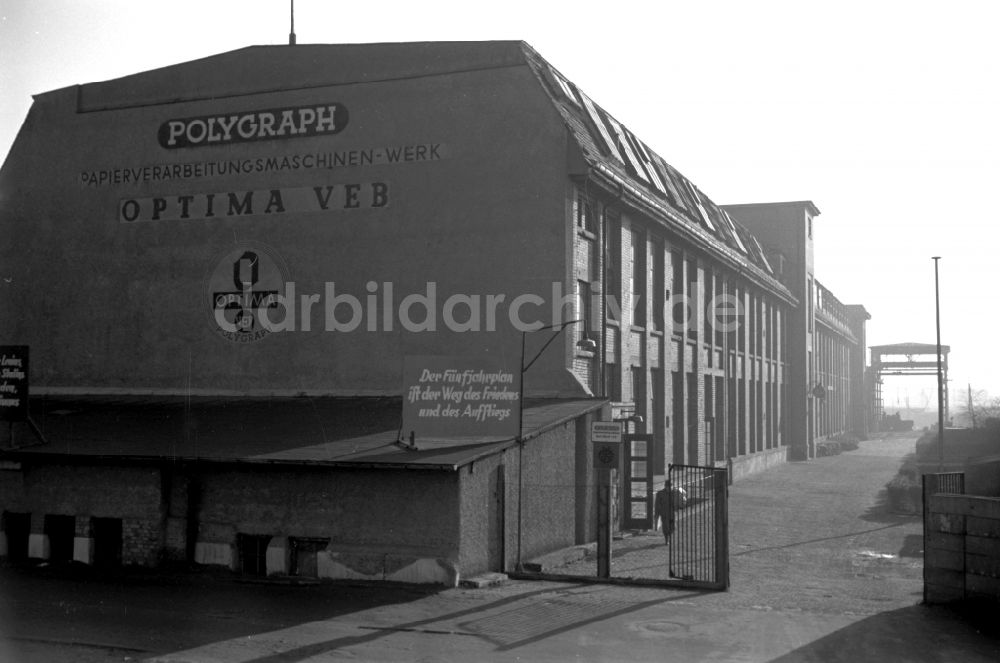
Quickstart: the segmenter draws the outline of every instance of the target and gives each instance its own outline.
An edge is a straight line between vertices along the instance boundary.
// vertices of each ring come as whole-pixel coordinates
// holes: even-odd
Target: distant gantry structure
[[[887,345],[871,346],[871,375],[872,411],[876,420],[880,420],[883,415],[882,377],[886,375],[901,376],[936,376],[938,371],[937,356],[937,344],[907,342]],[[941,367],[943,384],[947,385],[949,346],[941,345]],[[943,397],[945,420],[949,419],[949,402],[947,389],[945,387]]]

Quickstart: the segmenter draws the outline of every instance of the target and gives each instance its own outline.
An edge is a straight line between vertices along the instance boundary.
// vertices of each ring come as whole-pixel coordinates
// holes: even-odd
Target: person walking
[[[675,524],[675,516],[671,496],[671,482],[668,480],[662,489],[655,494],[655,502],[654,517],[658,526],[662,527],[662,531],[664,536],[665,544],[669,545],[669,539],[674,530]]]

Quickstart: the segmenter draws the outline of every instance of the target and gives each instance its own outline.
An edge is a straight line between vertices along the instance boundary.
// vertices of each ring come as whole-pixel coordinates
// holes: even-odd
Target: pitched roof
[[[693,183],[573,83],[561,74],[528,45],[524,44],[525,54],[554,101],[588,165],[618,182],[628,184],[669,222],[677,229],[689,234],[705,247],[722,253],[724,258],[751,266],[774,287],[788,293],[776,280],[774,271],[757,239],[748,229],[737,222]]]
[[[403,79],[528,65],[542,82],[590,168],[625,188],[678,233],[759,279],[769,287],[791,299],[791,294],[780,284],[757,239],[693,183],[540,56],[529,44],[517,41],[482,41],[478,42],[430,42],[253,46],[111,80],[79,86],[76,97],[79,112],[85,112],[297,89]]]
[[[201,100],[341,85],[387,81],[524,65],[524,57],[518,41],[487,41],[483,42],[425,42],[358,44],[257,45],[105,81],[80,85],[78,92],[78,110],[83,112],[185,101]]]

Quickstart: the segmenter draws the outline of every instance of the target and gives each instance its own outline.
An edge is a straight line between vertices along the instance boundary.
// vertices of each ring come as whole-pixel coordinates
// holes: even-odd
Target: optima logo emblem
[[[288,280],[286,268],[277,253],[263,244],[253,242],[237,244],[218,260],[208,278],[207,289],[211,297],[211,323],[216,333],[228,340],[239,343],[248,343],[260,340],[272,332],[259,318],[268,311],[279,308],[278,295],[284,291]],[[279,318],[279,311],[272,314],[275,318]]]
[[[297,137],[306,137],[337,134],[348,124],[348,111],[341,103],[264,110],[168,120],[159,126],[158,141],[162,147],[169,149]]]

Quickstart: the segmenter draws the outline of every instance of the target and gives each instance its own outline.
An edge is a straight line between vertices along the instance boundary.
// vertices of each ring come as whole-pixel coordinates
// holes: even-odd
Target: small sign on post
[[[593,450],[593,465],[595,469],[610,470],[616,470],[620,469],[621,463],[621,444],[610,442],[595,442]]]
[[[591,431],[591,440],[596,443],[600,442],[615,443],[621,443],[623,439],[623,427],[621,422],[613,422],[593,421]]]
[[[591,430],[591,440],[593,444],[593,466],[597,469],[598,491],[598,507],[597,576],[601,578],[609,578],[611,566],[612,521],[611,516],[611,489],[613,478],[613,471],[619,470],[621,463],[621,452],[623,436],[623,427],[621,422],[612,422],[594,421]]]

